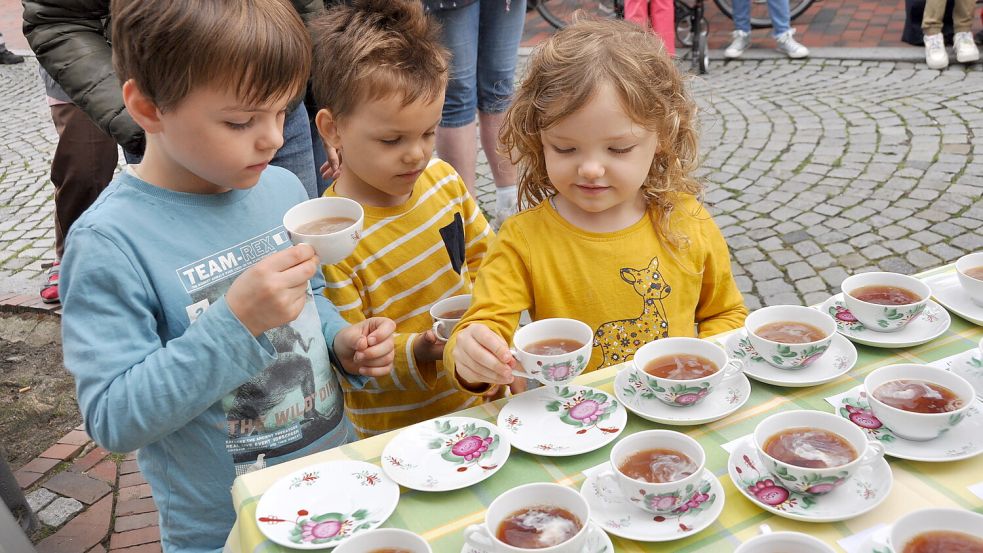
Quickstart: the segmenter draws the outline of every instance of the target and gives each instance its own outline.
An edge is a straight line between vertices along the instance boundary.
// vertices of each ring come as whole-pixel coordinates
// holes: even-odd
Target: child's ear
[[[132,78],[123,83],[122,90],[123,100],[127,111],[136,123],[147,133],[156,133],[161,131],[161,123],[160,112],[155,104],[147,97],[143,93]]]
[[[341,149],[341,140],[337,121],[330,110],[325,108],[319,110],[315,116],[315,124],[324,143],[337,149]]]

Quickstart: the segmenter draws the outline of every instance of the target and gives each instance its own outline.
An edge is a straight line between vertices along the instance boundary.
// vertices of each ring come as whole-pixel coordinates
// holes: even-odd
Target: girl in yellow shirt
[[[471,305],[444,351],[445,367],[452,367],[461,387],[476,393],[491,384],[510,384],[515,361],[507,348],[522,311],[528,309],[533,319],[560,317],[580,319],[595,329],[592,358],[587,370],[628,361],[640,345],[666,336],[707,336],[742,326],[747,312],[731,271],[729,253],[721,232],[697,199],[703,188],[692,176],[698,157],[696,106],[685,87],[683,79],[655,36],[628,21],[581,21],[558,32],[537,49],[502,129],[502,141],[519,170],[520,205],[527,209],[506,221],[479,271]]]

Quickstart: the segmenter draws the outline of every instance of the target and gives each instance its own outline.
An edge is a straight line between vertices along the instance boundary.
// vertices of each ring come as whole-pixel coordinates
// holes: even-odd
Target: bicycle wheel
[[[573,21],[574,12],[581,11],[592,16],[602,18],[623,18],[623,0],[539,0],[536,8],[544,19],[557,29],[562,28]]]
[[[751,5],[750,20],[752,28],[770,28],[772,25],[767,6],[767,0],[751,0]],[[794,20],[807,10],[815,0],[789,0],[790,20]],[[713,0],[718,7],[728,18],[733,19],[733,0]]]

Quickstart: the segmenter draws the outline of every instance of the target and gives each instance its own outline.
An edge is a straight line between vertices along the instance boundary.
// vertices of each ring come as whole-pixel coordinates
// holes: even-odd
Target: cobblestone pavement
[[[907,63],[818,60],[799,62],[769,60],[716,64],[709,75],[692,83],[702,108],[704,163],[700,173],[707,181],[706,201],[731,246],[735,275],[750,308],[781,303],[815,303],[838,291],[838,285],[850,273],[877,269],[910,273],[953,261],[966,252],[983,250],[983,130],[983,92],[983,71],[978,67],[932,71]],[[0,292],[37,293],[43,262],[53,259],[52,188],[48,179],[48,162],[56,141],[33,60],[21,65],[0,68]],[[494,192],[486,162],[479,162],[479,204],[493,206]]]

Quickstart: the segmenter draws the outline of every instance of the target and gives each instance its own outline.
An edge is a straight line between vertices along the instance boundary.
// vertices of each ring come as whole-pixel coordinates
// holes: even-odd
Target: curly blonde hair
[[[604,83],[610,84],[618,93],[625,113],[637,124],[658,134],[659,146],[641,190],[648,205],[658,207],[657,232],[671,244],[681,246],[686,238],[670,232],[668,224],[675,192],[700,196],[703,187],[692,175],[698,163],[697,107],[689,94],[684,79],[656,36],[634,23],[618,20],[581,20],[559,31],[539,46],[532,55],[524,78],[517,90],[511,107],[506,114],[500,137],[505,154],[517,165],[519,173],[518,191],[521,206],[526,207],[537,205],[557,192],[548,177],[541,133],[584,106]]]

